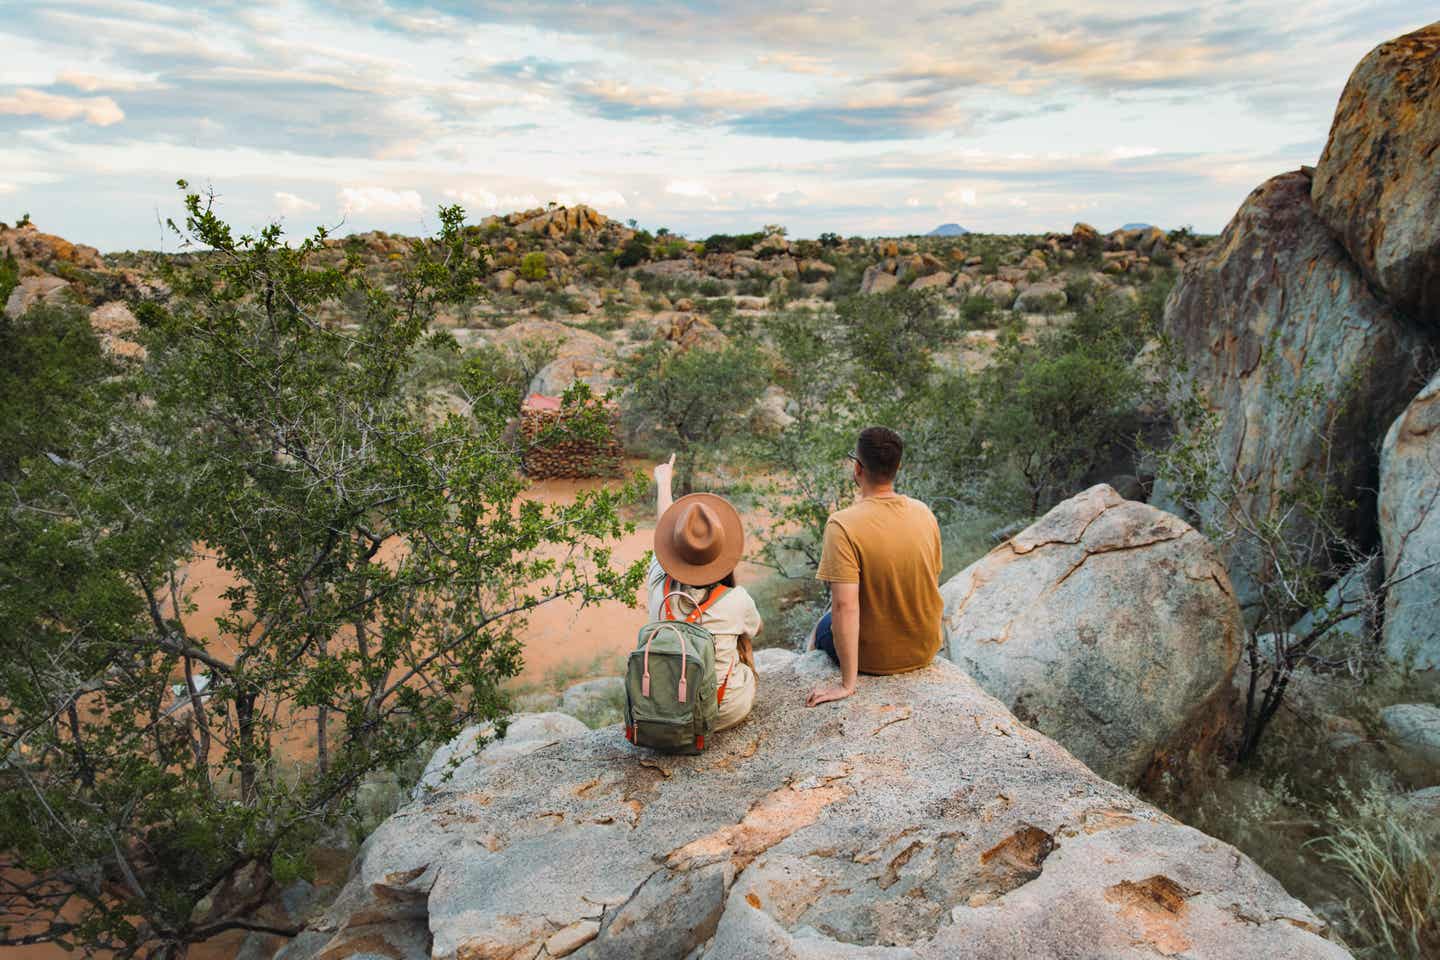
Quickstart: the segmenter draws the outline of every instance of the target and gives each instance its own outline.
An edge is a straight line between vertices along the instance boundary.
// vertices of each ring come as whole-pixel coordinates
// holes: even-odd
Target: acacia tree
[[[213,198],[189,192],[183,223],[170,225],[198,255],[170,272],[171,302],[138,309],[148,356],[143,365],[118,368],[82,347],[65,405],[45,428],[6,436],[4,531],[0,533],[0,665],[5,683],[0,717],[0,946],[47,942],[78,950],[183,957],[189,945],[235,927],[291,933],[255,922],[249,915],[320,829],[343,815],[358,786],[379,771],[395,770],[473,722],[504,715],[503,681],[522,667],[517,631],[529,610],[559,599],[633,598],[642,570],[613,570],[606,541],[623,533],[614,491],[591,494],[560,508],[521,500],[516,457],[497,416],[436,418],[406,384],[435,305],[473,297],[486,263],[457,207],[441,208],[438,236],[414,243],[406,270],[389,289],[371,285],[354,253],[338,266],[324,266],[325,231],[290,246],[277,226],[239,237],[216,215]],[[212,558],[230,580],[222,613],[204,622],[194,615],[185,572],[199,558]],[[319,320],[322,306],[360,303],[362,312],[343,328]],[[473,365],[457,388],[474,400],[493,387]],[[314,761],[287,760],[285,744],[313,740]],[[88,332],[82,321],[65,329],[83,344]]]
[[[641,347],[622,361],[619,376],[626,389],[625,415],[632,424],[653,428],[660,442],[674,448],[677,454],[676,477],[681,494],[693,491],[695,473],[703,458],[724,449],[745,431],[751,409],[766,385],[766,370],[763,356],[753,345],[732,343],[714,347],[697,346],[686,349],[665,341],[657,341]]]

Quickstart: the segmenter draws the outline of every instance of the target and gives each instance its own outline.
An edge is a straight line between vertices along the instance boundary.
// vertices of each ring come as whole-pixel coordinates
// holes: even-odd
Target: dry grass
[[[1325,808],[1330,830],[1311,843],[1323,862],[1336,868],[1354,889],[1355,897],[1345,900],[1356,948],[1366,955],[1404,960],[1423,960],[1440,956],[1440,841],[1440,830],[1430,817],[1373,785],[1360,792],[1341,790],[1338,802]]]

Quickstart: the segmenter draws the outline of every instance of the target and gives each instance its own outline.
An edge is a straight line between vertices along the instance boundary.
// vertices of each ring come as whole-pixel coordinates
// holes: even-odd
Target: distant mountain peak
[[[930,231],[926,236],[936,237],[959,236],[968,234],[971,231],[955,223],[945,223]]]
[[[1152,224],[1144,222],[1131,222],[1123,225],[1119,228],[1122,230],[1148,229],[1152,227]]]

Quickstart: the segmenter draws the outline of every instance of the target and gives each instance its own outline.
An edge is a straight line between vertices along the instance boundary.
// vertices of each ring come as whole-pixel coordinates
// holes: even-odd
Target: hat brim
[[[735,569],[744,553],[744,530],[739,513],[729,501],[717,495],[705,493],[695,493],[680,498],[673,503],[660,518],[655,530],[654,549],[659,565],[671,577],[687,586],[706,586],[718,582]],[[686,506],[702,502],[711,509],[719,519],[723,533],[723,544],[719,555],[711,562],[698,566],[685,561],[676,553],[672,534]]]

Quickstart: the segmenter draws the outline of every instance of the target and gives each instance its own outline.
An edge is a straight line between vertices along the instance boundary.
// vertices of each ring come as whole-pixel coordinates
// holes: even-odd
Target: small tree
[[[503,682],[523,664],[518,632],[528,611],[558,599],[632,598],[642,570],[612,571],[605,541],[622,533],[615,493],[592,494],[560,509],[522,500],[514,453],[497,418],[430,417],[407,375],[437,303],[474,296],[483,264],[457,207],[441,208],[439,236],[414,243],[406,270],[391,289],[370,286],[357,258],[335,268],[318,265],[326,233],[287,246],[278,225],[238,237],[214,212],[212,199],[189,192],[183,225],[171,226],[197,254],[165,277],[175,293],[169,309],[139,308],[149,358],[143,367],[112,368],[79,323],[20,331],[30,346],[0,356],[29,392],[68,377],[45,424],[3,425],[9,502],[0,521],[0,660],[5,690],[0,720],[0,947],[47,942],[69,949],[180,958],[192,944],[233,928],[295,933],[255,920],[253,909],[293,867],[318,829],[343,816],[358,787],[377,772],[394,771],[471,723],[504,715]],[[233,581],[218,616],[197,623],[185,580],[189,563],[211,556]],[[316,313],[355,289],[364,310],[353,327],[328,327]],[[298,729],[313,736],[314,762],[287,761],[280,745]],[[491,385],[474,369],[461,386],[472,398]],[[45,358],[57,334],[76,344]]]
[[[532,251],[523,256],[520,263],[520,276],[527,281],[542,281],[548,276],[548,268],[546,254],[541,251]]]
[[[1305,667],[1363,675],[1382,649],[1377,634],[1385,593],[1398,582],[1427,574],[1440,564],[1431,563],[1372,579],[1360,573],[1377,559],[1346,522],[1358,509],[1355,491],[1344,489],[1337,443],[1355,428],[1353,401],[1366,374],[1361,365],[1346,383],[1332,384],[1320,377],[1285,391],[1278,377],[1268,379],[1274,418],[1291,426],[1300,441],[1287,444],[1304,460],[1281,457],[1273,466],[1246,476],[1224,452],[1222,419],[1188,375],[1185,363],[1166,350],[1177,384],[1169,403],[1177,426],[1173,443],[1155,453],[1159,479],[1166,484],[1166,498],[1208,537],[1245,567],[1253,582],[1244,657],[1246,687],[1243,725],[1238,738],[1237,759],[1242,765],[1255,760],[1268,727],[1284,705],[1291,681]],[[1261,349],[1258,368],[1291,363],[1272,340]]]
[[[638,349],[622,362],[619,375],[626,391],[625,416],[632,425],[654,428],[659,443],[672,446],[677,454],[676,475],[681,494],[693,491],[695,472],[704,459],[722,451],[747,430],[750,411],[768,383],[763,355],[751,344],[682,349],[668,342],[653,342]]]

